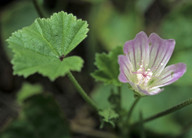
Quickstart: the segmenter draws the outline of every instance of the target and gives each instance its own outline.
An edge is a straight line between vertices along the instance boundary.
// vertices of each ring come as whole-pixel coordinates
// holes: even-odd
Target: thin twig
[[[192,104],[192,98],[189,99],[181,103],[166,110],[156,114],[152,116],[147,118],[144,120],[143,119],[143,123],[145,123],[159,118],[174,112],[179,110],[191,104]],[[133,124],[132,127],[136,126],[140,124],[140,122],[137,122]]]

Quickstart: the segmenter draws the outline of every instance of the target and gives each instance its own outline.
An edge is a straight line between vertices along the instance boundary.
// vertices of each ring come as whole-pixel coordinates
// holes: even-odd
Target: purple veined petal
[[[178,63],[178,64],[171,65],[166,67],[156,80],[149,86],[152,87],[160,87],[168,85],[174,82],[179,79],[179,78],[183,76],[183,75],[186,71],[186,65],[182,63]]]
[[[133,69],[132,64],[129,59],[127,55],[122,55],[118,56],[118,62],[120,66],[120,69],[119,80],[124,83],[132,81],[130,80],[131,78],[132,71]]]
[[[143,89],[138,85],[137,85],[139,92],[144,94],[145,95],[155,95],[163,91],[165,89],[161,89],[157,87],[158,88],[153,87],[155,88],[150,88],[149,90],[145,90]]]
[[[165,89],[161,88],[151,88],[149,92],[149,95],[155,95],[163,91]]]
[[[120,72],[119,79],[121,82],[128,83],[130,84],[132,88],[142,96],[145,95],[154,95],[159,93],[164,90],[161,87],[168,85],[176,81],[177,80],[185,73],[186,69],[186,65],[182,63],[180,63],[173,65],[169,66],[165,68],[173,52],[175,45],[175,40],[171,39],[164,39],[160,38],[157,34],[153,33],[149,36],[149,39],[147,36],[144,32],[139,32],[136,36],[134,40],[131,40],[125,43],[124,50],[125,55],[121,55],[118,57],[118,61],[120,66]]]
[[[144,66],[148,64],[149,58],[149,52],[148,39],[147,35],[143,32],[139,32],[136,36],[134,40],[127,41],[125,44],[124,49],[124,53],[129,56],[128,57],[130,61],[133,65],[134,69],[134,71],[138,71],[137,70],[142,63]]]
[[[168,40],[160,38],[157,34],[153,33],[149,36],[149,43],[150,47],[149,57],[149,67],[153,72],[154,75],[157,76],[162,72],[169,60],[173,52],[175,45],[175,40],[171,39],[168,39]]]
[[[143,94],[144,95],[150,95],[148,91],[143,89],[138,85],[137,86],[139,93]]]

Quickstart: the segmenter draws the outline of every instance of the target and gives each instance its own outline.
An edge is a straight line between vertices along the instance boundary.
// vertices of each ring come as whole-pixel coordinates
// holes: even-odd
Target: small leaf
[[[108,109],[101,110],[99,113],[99,114],[102,118],[103,123],[104,122],[109,123],[114,127],[115,125],[114,121],[120,116],[112,109],[110,108],[106,108]]]
[[[28,98],[34,95],[39,94],[43,91],[43,87],[42,89],[41,85],[36,84],[34,85],[26,83],[24,83],[21,89],[17,94],[17,102],[21,104]]]
[[[101,81],[107,84],[112,84],[118,86],[122,85],[121,84],[118,79],[119,71],[118,59],[118,55],[122,54],[122,47],[119,47],[115,49],[114,50],[107,54],[104,53],[100,54],[96,54],[96,58],[95,65],[96,65],[98,69],[90,75],[94,78],[98,81]]]
[[[58,76],[63,76],[70,71],[80,71],[83,64],[83,60],[79,57],[75,56],[67,57],[65,56],[72,51],[87,35],[88,29],[88,25],[86,21],[78,20],[72,14],[68,14],[64,12],[54,13],[50,18],[46,19],[42,18],[43,19],[36,19],[32,25],[24,28],[12,34],[12,35],[8,40],[9,46],[12,50],[14,52],[14,56],[12,61],[14,72],[14,74],[21,75],[25,77],[37,72],[43,75],[48,77],[52,80],[55,80]]]

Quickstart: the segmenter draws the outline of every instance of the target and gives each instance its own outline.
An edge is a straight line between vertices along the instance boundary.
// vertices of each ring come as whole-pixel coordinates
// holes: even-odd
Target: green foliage
[[[12,122],[4,132],[1,132],[1,138],[52,138],[70,138],[69,127],[67,122],[56,102],[53,100],[52,96],[38,95],[32,97],[26,101],[25,105],[22,106],[22,110],[20,114],[21,116],[16,120]]]
[[[54,13],[49,19],[36,19],[32,25],[24,28],[18,31],[13,33],[11,37],[8,40],[9,46],[12,50],[14,52],[14,56],[12,61],[14,72],[14,74],[21,75],[25,77],[37,72],[43,75],[48,77],[52,80],[55,80],[58,76],[63,76],[70,71],[80,71],[83,65],[83,61],[80,57],[74,56],[66,57],[68,53],[69,53],[85,38],[88,31],[88,25],[86,21],[78,20],[72,14],[68,14],[64,12]]]
[[[27,99],[34,95],[39,94],[44,90],[42,89],[41,85],[35,84],[37,85],[33,85],[26,83],[24,83],[21,89],[17,94],[17,101],[20,105],[21,104]]]
[[[101,110],[99,113],[99,114],[102,118],[102,122],[103,121],[101,125],[101,128],[105,122],[111,124],[114,128],[115,126],[115,122],[114,121],[118,119],[119,115],[112,109],[110,108],[106,108],[108,109]]]
[[[122,85],[121,84],[118,79],[119,71],[118,59],[118,55],[122,54],[122,47],[118,47],[107,54],[105,53],[100,54],[96,54],[95,65],[96,65],[98,69],[94,72],[91,74],[93,78],[97,80],[97,81],[101,81],[107,84],[112,84],[118,86]]]
[[[17,1],[19,2],[8,4],[10,5],[6,7],[1,14],[1,33],[3,45],[9,57],[12,57],[12,53],[11,53],[10,49],[7,48],[7,44],[5,40],[8,39],[12,32],[13,32],[17,30],[22,28],[22,27],[30,25],[35,19],[36,18],[38,17],[37,13],[34,8],[32,1]]]
[[[192,4],[186,4],[185,6],[176,8],[177,9],[171,10],[173,11],[169,13],[163,21],[161,25],[159,31],[160,29],[161,34],[166,38],[172,38],[176,40],[176,50],[180,51],[181,49],[190,48],[192,47],[192,40],[191,38],[192,30],[191,26],[192,18],[191,14],[192,10]]]
[[[17,94],[17,102],[22,103],[24,104],[20,104],[20,110],[18,118],[12,121],[6,129],[2,132],[1,133],[1,138],[53,138],[70,138],[69,127],[69,126],[62,111],[56,102],[51,95],[46,95],[42,93],[43,91],[41,86],[36,84],[37,85],[27,84],[29,83],[24,83],[21,89]]]
[[[69,136],[69,127],[62,112],[60,108],[54,100],[52,96],[44,96],[40,95],[35,97],[25,106],[27,107],[24,108],[26,116],[30,123],[36,130],[36,131],[40,137],[45,138],[52,138],[56,137],[61,138],[68,138]]]
[[[192,69],[191,62],[192,44],[191,33],[192,35],[192,26],[191,28],[192,16],[191,14],[192,10],[192,4],[188,3],[188,4],[178,6],[167,15],[163,21],[160,27],[160,31],[165,38],[172,38],[176,40],[176,43],[175,50],[171,59],[170,65],[171,64],[175,64],[179,62],[182,62],[186,64],[187,66],[187,71],[184,75],[184,76],[179,79],[174,85],[183,86],[191,86],[192,82],[192,81],[189,76],[192,76]]]
[[[102,127],[106,124],[104,123],[108,123],[114,127],[119,116],[118,113],[119,110],[120,112],[119,99],[120,99],[114,86],[110,85],[103,85],[105,86],[100,86],[93,92],[92,97],[96,103],[98,108],[102,110],[99,111],[99,114],[101,118],[101,127]],[[117,108],[118,106],[118,110]]]
[[[144,0],[146,1],[141,0],[137,0],[136,3],[136,9],[142,13],[144,14],[153,3],[155,0]]]
[[[108,101],[109,101],[112,108],[113,108],[118,114],[121,108],[121,103],[120,98],[121,100],[120,89],[117,93],[113,90],[112,90],[108,99]]]
[[[32,138],[36,138],[35,135],[33,126],[31,126],[27,120],[16,120],[12,122],[7,129],[3,132],[1,132],[1,138],[28,138],[26,137]]]
[[[144,119],[150,116],[165,110],[166,109],[173,106],[186,99],[186,98],[183,94],[183,98],[180,94],[181,90],[181,87],[180,89],[173,87],[165,87],[165,90],[161,93],[157,95],[151,96],[147,96],[142,98],[137,105],[132,115],[131,121],[134,122],[139,120],[139,112],[142,112],[143,116],[143,120]],[[178,122],[176,122],[174,117],[175,113],[171,114],[145,124],[144,125],[145,129],[148,129],[158,133],[169,134],[178,134],[179,130],[180,132],[181,127]],[[129,90],[128,90],[127,86],[124,86],[122,89],[122,108],[128,111],[130,108],[130,107],[134,100],[133,93]],[[174,97],[174,101],[172,98]],[[172,100],[170,101],[171,98]]]
[[[157,95],[144,97],[140,100],[133,112],[131,119],[132,124],[134,122],[139,121],[139,113],[142,112],[143,118],[144,119],[148,117],[175,105],[187,99],[192,96],[192,94],[188,92],[190,91],[190,87],[178,87],[174,86],[172,87],[165,87],[165,90],[161,93]],[[192,107],[186,107],[180,112],[179,110],[176,114],[174,113],[145,124],[144,126],[145,128],[154,132],[160,133],[173,134],[178,134],[180,131],[181,127],[181,123],[185,124],[189,121],[190,115],[190,108]],[[114,89],[114,86],[108,85],[104,86],[101,86],[97,89],[93,93],[92,97],[97,104],[100,109],[107,109],[112,107],[111,103],[109,102],[109,98],[111,95],[111,90]],[[127,85],[123,85],[122,88],[120,99],[121,103],[121,108],[119,108],[119,110],[123,109],[123,116],[118,117],[118,123],[126,123],[124,122],[119,122],[121,121],[125,121],[122,119],[126,118],[126,116],[134,100],[134,96],[132,91],[129,89]],[[124,131],[128,131],[126,130],[121,130]],[[169,100],[172,99],[171,101]],[[125,129],[127,128],[122,128]]]
[[[129,7],[129,10],[127,11],[123,13],[118,11],[115,7],[111,2],[112,1],[105,1],[92,9],[91,19],[92,17],[92,26],[93,32],[94,32],[97,39],[102,43],[106,50],[111,50],[118,46],[119,45],[123,45],[126,41],[134,38],[136,33],[143,29],[143,19],[139,14],[139,13],[133,10],[130,10],[133,7]]]
[[[93,98],[96,103],[98,108],[100,109],[104,109],[112,107],[111,106],[110,102],[108,100],[111,94],[112,88],[112,86],[110,85],[103,85],[105,86],[100,85],[96,87],[92,93],[91,97]]]

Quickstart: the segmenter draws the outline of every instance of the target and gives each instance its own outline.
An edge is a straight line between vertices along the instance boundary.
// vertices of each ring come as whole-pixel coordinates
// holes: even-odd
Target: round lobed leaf
[[[88,29],[88,25],[86,21],[82,21],[71,14],[68,14],[62,11],[58,13],[53,14],[50,18],[45,19],[45,18],[40,19],[40,18],[36,19],[33,24],[18,31],[13,33],[11,37],[7,40],[9,44],[9,46],[12,50],[14,52],[14,56],[12,61],[14,72],[14,74],[21,75],[27,77],[32,74],[37,72],[43,75],[48,77],[52,80],[55,80],[58,76],[63,76],[70,71],[80,71],[83,65],[83,61],[80,57],[76,56],[66,57],[66,55],[72,51],[87,35]]]

